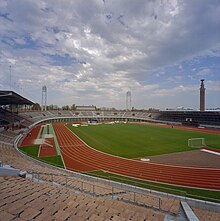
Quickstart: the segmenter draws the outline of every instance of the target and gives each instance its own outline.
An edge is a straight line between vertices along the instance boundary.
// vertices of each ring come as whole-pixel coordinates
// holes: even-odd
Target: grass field
[[[149,125],[131,124],[104,124],[100,125],[95,125],[74,127],[71,125],[67,125],[69,129],[73,131],[77,135],[90,146],[98,150],[111,154],[123,157],[130,158],[136,158],[146,156],[150,156],[171,153],[187,151],[194,149],[187,146],[187,142],[189,138],[197,138],[204,137],[207,145],[211,147],[220,149],[220,135],[196,132],[192,131],[182,130],[174,128],[168,128]]]
[[[52,165],[59,167],[64,168],[63,162],[62,161],[61,156],[56,156],[42,157],[38,157],[39,147],[39,145],[35,145],[33,146],[22,146],[18,147],[21,151],[30,156],[36,159]]]
[[[41,157],[40,160],[41,160],[52,165],[59,167],[64,168],[64,167],[61,156],[50,156],[48,157]]]
[[[38,156],[39,149],[39,145],[36,145],[32,146],[23,146],[19,147],[19,149],[26,153],[26,154],[30,156],[35,157],[37,158]]]

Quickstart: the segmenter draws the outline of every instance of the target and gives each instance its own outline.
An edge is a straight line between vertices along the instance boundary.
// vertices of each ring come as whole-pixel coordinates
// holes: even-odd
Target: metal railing
[[[164,187],[151,184],[145,182],[140,180],[141,181],[136,180],[132,180],[132,178],[129,179],[129,178],[118,177],[113,175],[111,175],[107,177],[110,180],[117,181],[121,183],[126,183],[130,185],[147,189],[152,190],[158,191],[166,193],[168,193],[180,196],[186,197],[187,193],[186,191],[171,189],[173,188]]]
[[[134,190],[126,188],[124,185],[119,185],[116,183],[112,182],[111,185],[103,185],[99,183],[87,181],[80,178],[72,177],[64,175],[53,174],[33,172],[29,175],[32,180],[36,182],[47,182],[51,183],[56,186],[63,186],[75,192],[79,192],[88,194],[92,196],[99,197],[105,197],[123,201],[126,202],[133,203],[137,205],[153,208],[165,212],[161,206],[162,204],[162,198],[158,196],[149,193],[145,193],[138,191],[138,189]]]

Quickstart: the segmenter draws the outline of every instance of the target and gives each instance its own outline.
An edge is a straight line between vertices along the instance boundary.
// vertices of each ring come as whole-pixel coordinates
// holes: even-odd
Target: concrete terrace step
[[[65,188],[42,182],[40,183],[35,182],[28,179],[16,177],[12,179],[8,177],[4,177],[3,183],[6,185],[13,184],[15,191],[18,184],[21,191],[17,192],[13,202],[6,197],[1,199],[2,204],[0,206],[0,220],[66,220],[126,220],[129,216],[133,220],[156,220],[160,221],[164,220],[165,213],[148,208],[141,207],[112,199],[92,197],[92,196],[81,194],[77,194],[73,192],[67,192]],[[39,191],[39,188],[46,189],[48,194],[43,191]],[[8,189],[4,189],[3,193],[8,193]],[[23,193],[27,193],[24,198]],[[20,186],[21,181],[24,185]],[[27,189],[31,185],[32,188]]]
[[[187,202],[185,202],[181,201],[181,204],[187,217],[189,221],[199,221],[198,217],[196,216],[190,207]]]

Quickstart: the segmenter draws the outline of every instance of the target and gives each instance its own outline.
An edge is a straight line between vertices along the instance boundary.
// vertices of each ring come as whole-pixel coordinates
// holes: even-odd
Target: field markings
[[[41,149],[41,145],[40,144],[38,151],[38,156],[37,156],[39,159]]]
[[[61,157],[64,167],[64,169],[67,169],[62,155],[58,141],[52,124],[51,122],[49,126],[50,134],[53,134],[55,146],[57,151],[57,155]]]
[[[69,128],[65,125],[63,126],[68,130],[76,137],[86,145],[86,146],[94,151],[100,152],[100,153],[114,157],[121,159],[130,161],[137,162],[141,164],[146,164],[157,165],[166,167],[171,168],[181,168],[201,170],[207,170],[207,171],[211,169],[209,168],[194,167],[190,166],[182,166],[176,165],[164,164],[152,162],[148,161],[149,162],[139,161],[138,162],[137,158],[126,158],[110,154],[111,153],[106,153],[96,149],[90,146],[76,134]],[[220,169],[218,168],[213,168],[210,170],[216,171],[220,171]]]
[[[101,142],[99,142],[101,141],[96,139],[91,135],[87,135],[89,134],[83,131],[81,131],[82,133],[90,139],[91,139],[97,143],[102,144],[100,145],[104,147],[102,148],[107,150],[112,154],[117,154],[109,148],[105,147],[107,146],[105,145]],[[75,133],[69,128],[65,125],[67,129],[68,128],[75,136],[76,134],[77,133]],[[87,143],[81,139],[81,138],[77,135],[78,139],[79,137],[81,141],[83,141],[83,143]],[[91,147],[94,149],[97,149],[93,147]],[[88,144],[85,145],[90,146]]]
[[[211,151],[206,149],[202,149],[201,151],[206,152],[213,154],[218,155],[220,156],[220,153],[219,152]]]

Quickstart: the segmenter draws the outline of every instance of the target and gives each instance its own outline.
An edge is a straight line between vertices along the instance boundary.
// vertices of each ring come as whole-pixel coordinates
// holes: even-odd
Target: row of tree
[[[72,106],[67,105],[63,106],[60,108],[56,105],[50,104],[52,105],[47,106],[47,108],[45,109],[50,110],[75,110],[76,108],[75,104],[71,105]],[[40,111],[41,109],[41,107],[39,103],[35,103],[32,107],[31,110],[33,110]]]
[[[61,108],[56,105],[50,104],[52,105],[47,106],[47,109],[48,111],[53,110],[76,110],[76,105],[74,104],[70,106],[68,105],[62,106]],[[158,109],[153,108],[145,109],[136,109],[133,107],[132,106],[132,111],[140,111],[147,112],[145,111],[152,112],[157,112],[160,110]],[[31,110],[41,111],[41,107],[39,103],[35,103],[32,107]],[[107,110],[116,111],[116,109],[114,108],[107,108],[103,107],[101,108],[97,108],[97,110]]]

